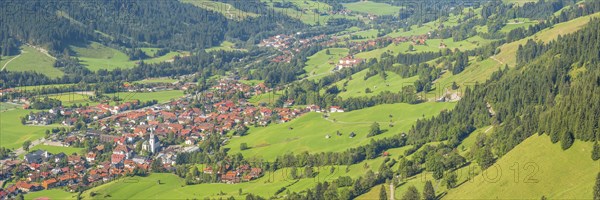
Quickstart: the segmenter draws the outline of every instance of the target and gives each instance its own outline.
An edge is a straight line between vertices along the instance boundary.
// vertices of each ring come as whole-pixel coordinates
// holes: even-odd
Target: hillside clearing
[[[3,57],[0,63],[0,67],[1,67],[8,71],[14,71],[18,72],[31,71],[41,73],[49,77],[54,78],[60,77],[65,73],[58,69],[54,67],[55,60],[42,52],[30,46],[24,45],[21,48],[21,54],[16,56],[7,58]]]
[[[246,136],[232,139],[226,147],[231,149],[228,154],[234,154],[240,152],[246,157],[261,157],[268,160],[272,160],[277,156],[289,152],[300,152],[307,151],[312,153],[323,152],[339,152],[349,148],[367,144],[372,139],[379,139],[406,131],[412,126],[417,119],[436,115],[442,110],[454,108],[455,103],[441,103],[429,102],[413,105],[402,103],[381,105],[345,113],[332,113],[328,119],[323,119],[323,113],[310,112],[289,122],[280,124],[272,124],[266,127],[251,127]],[[373,137],[366,137],[369,128],[373,122],[378,122],[386,132]],[[247,143],[250,149],[242,151],[240,150],[240,143]],[[348,137],[351,132],[357,135],[353,138]],[[326,139],[326,135],[330,135],[332,138]],[[341,136],[335,134],[340,130]],[[326,131],[322,129],[328,127]]]
[[[516,55],[519,45],[523,45],[530,39],[538,41],[548,42],[558,38],[559,35],[564,35],[576,32],[582,28],[594,17],[600,16],[600,13],[596,13],[591,15],[581,17],[565,22],[557,24],[551,27],[545,29],[537,33],[532,36],[527,37],[520,40],[505,44],[500,47],[500,53],[494,57],[498,59],[498,60],[509,65],[511,67],[516,65]]]

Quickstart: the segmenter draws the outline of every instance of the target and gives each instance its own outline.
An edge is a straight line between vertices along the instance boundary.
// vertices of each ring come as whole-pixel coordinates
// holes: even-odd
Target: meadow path
[[[3,71],[10,62],[19,57],[22,55],[23,51],[21,51],[21,53],[13,58],[6,62],[0,70],[1,71]]]

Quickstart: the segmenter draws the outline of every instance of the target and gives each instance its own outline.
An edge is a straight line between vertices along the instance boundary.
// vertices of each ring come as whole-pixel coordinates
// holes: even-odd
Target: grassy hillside
[[[6,57],[2,57],[2,61],[0,61],[0,69],[4,68],[5,70],[10,71],[33,71],[44,74],[52,78],[57,77],[61,77],[64,73],[60,70],[54,67],[55,59],[50,57],[36,49],[32,47],[28,46],[21,46],[21,54],[16,56]]]
[[[245,49],[236,49],[234,45],[236,45],[233,43],[228,41],[224,41],[218,46],[212,47],[205,50],[206,52],[217,51],[233,51],[237,50],[246,51]]]
[[[309,80],[317,80],[322,77],[328,74],[335,68],[335,64],[337,64],[340,58],[344,57],[344,56],[348,55],[348,49],[342,48],[331,48],[325,49],[320,51],[309,57],[304,69],[307,73]],[[330,53],[328,56],[326,53],[328,49]]]
[[[516,19],[512,19],[507,22],[505,26],[502,27],[502,29],[500,29],[500,33],[501,32],[507,33],[514,29],[521,28],[521,27],[528,28],[529,26],[537,24],[539,22],[524,18],[520,18]]]
[[[370,77],[365,81],[364,78],[368,71],[368,69],[366,69],[352,75],[352,79],[347,82],[346,86],[343,85],[348,79],[341,80],[336,83],[337,87],[342,90],[347,89],[338,95],[343,98],[353,97],[368,96],[374,96],[384,91],[390,91],[395,93],[401,90],[405,86],[412,86],[418,77],[416,76],[408,78],[403,78],[399,75],[393,72],[388,71],[386,79],[383,79],[381,76],[377,75]],[[373,92],[369,93],[365,93],[365,91],[368,88]]]
[[[229,154],[234,154],[240,152],[246,157],[261,157],[272,161],[277,155],[281,155],[288,152],[300,152],[304,151],[315,152],[342,151],[348,148],[366,144],[372,139],[382,138],[408,130],[416,120],[423,117],[430,117],[438,114],[441,110],[454,108],[454,103],[436,103],[432,102],[414,105],[404,104],[403,103],[382,105],[355,111],[342,113],[334,113],[327,119],[322,118],[323,113],[308,113],[288,123],[270,125],[266,127],[252,128],[247,132],[250,134],[239,138],[233,138],[226,147],[231,148]],[[380,135],[368,138],[366,137],[370,126],[374,122],[378,122],[382,129],[387,129],[387,131]],[[247,143],[251,149],[240,151],[240,143]],[[352,138],[348,136],[351,132],[355,132],[356,137]],[[340,131],[343,135],[337,136],[336,131]],[[324,138],[327,135],[331,135],[329,139]],[[394,127],[389,127],[390,121]],[[326,131],[322,127],[327,127]]]
[[[548,42],[555,39],[560,35],[564,35],[575,32],[581,29],[588,23],[591,18],[600,16],[600,13],[596,13],[591,15],[581,17],[565,22],[557,24],[552,27],[543,30],[529,37],[500,46],[500,53],[494,57],[501,62],[508,64],[510,66],[516,66],[516,53],[519,45],[524,45],[528,39],[532,39],[540,41]]]
[[[136,81],[136,83],[146,83],[144,84],[151,83],[174,83],[178,81],[179,80],[168,78],[148,78],[150,79],[139,80],[141,81]]]
[[[218,183],[183,186],[183,179],[171,174],[152,174],[147,177],[133,177],[121,179],[112,182],[92,189],[83,194],[84,199],[159,199],[163,198],[174,199],[191,199],[193,198],[202,199],[206,197],[215,198],[227,198],[231,196],[237,199],[244,199],[247,193],[257,194],[263,197],[269,197],[274,195],[276,191],[285,186],[287,191],[298,192],[314,187],[317,182],[332,181],[341,176],[348,176],[354,179],[364,175],[369,170],[378,171],[379,167],[383,162],[386,157],[377,157],[377,158],[365,161],[349,166],[329,166],[315,167],[316,177],[293,180],[290,175],[291,168],[283,168],[273,172],[266,172],[264,176],[258,179],[249,182],[237,184],[226,184]],[[402,154],[409,146],[387,150],[391,157],[396,157]],[[90,197],[91,192],[97,193],[94,197]],[[240,187],[242,190],[242,196],[238,195]],[[206,166],[198,165],[199,169]],[[297,169],[300,174],[302,169]],[[157,180],[160,180],[161,184],[159,185]],[[285,195],[285,191],[279,195]]]
[[[443,42],[450,50],[459,49],[462,51],[473,49],[484,45],[491,42],[478,36],[473,36],[475,37],[468,38],[464,40],[455,42],[451,39],[430,39],[426,41],[426,45],[413,45],[413,51],[409,51],[410,42],[405,42],[397,44],[391,44],[384,48],[377,49],[356,54],[356,57],[368,59],[369,58],[378,58],[385,52],[393,54],[402,53],[434,52],[441,50],[440,45]]]
[[[31,192],[24,195],[25,200],[31,200],[40,198],[59,199],[63,200],[72,199],[77,199],[77,193],[70,193],[58,188],[59,189],[44,190],[35,192]]]
[[[498,160],[496,164],[477,176],[472,181],[468,181],[457,188],[450,191],[444,198],[449,199],[538,199],[543,195],[550,199],[592,199],[593,184],[597,173],[600,168],[600,163],[590,160],[592,143],[576,141],[570,149],[563,151],[559,144],[552,144],[548,136],[542,136],[534,135],[524,141]],[[487,179],[482,175],[487,174]]]
[[[458,74],[453,75],[452,72],[448,71],[441,75],[441,77],[436,80],[433,85],[432,91],[428,92],[425,96],[427,99],[432,100],[438,99],[445,95],[446,91],[455,92],[462,94],[467,87],[475,85],[477,83],[482,83],[490,77],[492,73],[504,67],[501,63],[491,58],[486,59],[478,61],[474,58],[470,58],[469,65],[465,70]],[[459,89],[455,91],[451,91],[452,82],[456,82],[459,87]]]
[[[332,18],[339,18],[358,19],[354,16],[338,15],[339,14],[331,15],[328,13],[331,9],[330,5],[325,3],[311,0],[299,1],[291,1],[285,0],[285,2],[290,2],[294,4],[298,9],[294,8],[281,8],[273,6],[273,2],[284,2],[284,0],[261,0],[276,11],[289,16],[293,18],[298,19],[306,24],[312,25],[321,24],[321,25],[326,24],[327,21]]]
[[[389,5],[391,4],[373,2],[369,1],[361,1],[359,2],[343,4],[345,5],[343,6],[350,10],[357,12],[372,14],[377,15],[392,15],[396,14],[400,11],[400,7]]]
[[[250,17],[254,17],[258,16],[257,14],[248,12],[242,11],[234,7],[230,4],[221,2],[206,0],[181,0],[181,2],[188,3],[189,3],[198,7],[220,13],[224,16],[230,19],[238,20],[242,20],[247,18]]]
[[[81,63],[86,66],[91,70],[94,71],[101,69],[113,70],[119,68],[131,68],[137,65],[138,60],[129,60],[129,57],[124,53],[116,49],[102,45],[102,44],[94,42],[87,45],[71,46],[73,50],[82,62]],[[146,63],[154,63],[163,62],[171,60],[176,56],[179,55],[179,56],[187,54],[186,52],[170,52],[160,57],[150,58],[143,61]],[[144,48],[143,51],[147,52],[151,52],[153,48]]]

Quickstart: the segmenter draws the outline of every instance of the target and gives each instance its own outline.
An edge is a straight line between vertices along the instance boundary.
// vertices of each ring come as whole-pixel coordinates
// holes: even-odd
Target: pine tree
[[[427,181],[425,184],[423,194],[423,199],[426,200],[435,200],[436,197],[434,189],[431,181]]]
[[[567,132],[564,132],[561,138],[561,146],[563,150],[565,150],[571,147],[574,141],[574,139],[572,133],[569,131],[565,131]]]
[[[592,153],[592,159],[595,161],[599,159],[600,159],[600,144],[599,146],[598,142],[595,142],[593,146]]]
[[[559,134],[555,131],[551,131],[549,134],[552,143],[557,143],[559,140]]]
[[[420,195],[418,189],[414,186],[410,186],[402,198],[402,200],[420,200]]]
[[[387,197],[387,193],[385,189],[385,184],[382,184],[381,189],[380,187],[379,199],[381,200],[385,200],[389,199]]]

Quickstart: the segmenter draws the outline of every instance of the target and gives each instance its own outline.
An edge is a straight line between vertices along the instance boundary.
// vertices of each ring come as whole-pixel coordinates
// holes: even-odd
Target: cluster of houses
[[[203,169],[203,174],[217,174],[221,182],[230,184],[250,181],[259,177],[262,176],[263,172],[262,168],[256,167],[251,167],[250,165],[246,164],[237,167],[237,168],[233,169],[231,165],[227,164],[223,165],[216,166],[216,169],[211,166],[209,166]]]
[[[93,106],[90,106],[78,108],[72,108],[58,107],[52,108],[47,111],[42,112],[32,113],[26,116],[26,123],[36,125],[47,125],[52,124],[57,122],[63,124],[61,125],[70,126],[77,122],[79,117],[81,117],[85,119],[96,120],[100,119],[126,111],[138,108],[140,103],[137,99],[132,101],[126,102],[116,105],[112,106],[104,103]]]
[[[131,172],[135,169],[149,170],[149,160],[145,159],[130,160],[125,160],[125,165],[116,165],[110,162],[95,162],[94,158],[96,153],[102,153],[103,147],[99,146],[95,150],[84,157],[76,154],[68,155],[61,153],[55,155],[43,150],[36,150],[25,155],[22,160],[14,160],[8,159],[0,161],[1,165],[0,176],[1,181],[9,180],[12,176],[15,184],[9,184],[4,188],[0,190],[0,199],[11,199],[15,197],[19,194],[41,190],[61,187],[66,189],[67,191],[74,192],[81,188],[104,183]],[[113,154],[121,153],[116,147]]]
[[[410,36],[406,37],[405,36],[395,37],[382,37],[374,39],[363,41],[354,41],[350,42],[350,50],[357,52],[362,52],[371,50],[379,46],[383,47],[388,45],[392,43],[397,44],[407,42],[409,42],[414,45],[426,45],[426,42],[430,36],[430,33],[426,33],[428,34]]]
[[[69,155],[62,153],[54,155],[44,150],[30,152],[23,156],[23,160],[6,159],[1,161],[0,182],[13,178],[13,183],[0,190],[0,199],[12,198],[21,193],[58,187],[65,188],[69,191],[76,191],[80,188],[97,185],[128,174],[135,174],[139,171],[149,171],[153,162],[161,162],[163,169],[174,171],[177,164],[177,156],[182,153],[191,153],[200,151],[198,144],[212,134],[222,134],[251,126],[265,126],[271,123],[284,123],[307,112],[344,112],[342,108],[335,106],[325,110],[316,105],[310,105],[305,108],[292,108],[294,101],[290,99],[284,103],[289,107],[273,108],[255,105],[246,101],[250,96],[272,91],[263,84],[251,86],[232,79],[225,78],[221,80],[209,90],[166,103],[138,109],[139,101],[128,102],[115,106],[104,104],[74,109],[56,108],[27,116],[30,121],[35,121],[39,124],[50,124],[41,120],[56,115],[65,116],[63,124],[72,124],[74,120],[84,118],[93,129],[74,130],[64,135],[53,135],[48,142],[62,146],[86,147],[87,152]],[[224,165],[216,168],[208,167],[203,169],[203,173],[215,175],[221,183],[237,183],[254,179],[260,177],[263,172],[261,168],[245,165],[235,167]],[[175,138],[177,142],[165,143],[166,138]],[[231,98],[242,94],[243,98]]]
[[[323,41],[327,38],[324,34],[302,39],[299,37],[303,34],[299,31],[298,33],[289,35],[281,34],[264,39],[261,42],[258,46],[261,47],[272,47],[280,51],[283,54],[278,55],[271,59],[272,62],[287,62],[289,63],[294,56],[294,53],[298,52],[302,49],[304,49],[312,45],[316,42]]]
[[[317,43],[324,46],[340,46],[340,38],[335,36],[331,37],[324,35],[320,35],[305,39],[297,39],[301,33],[287,35],[283,34],[270,37],[261,41],[258,47],[272,47],[277,49],[282,53],[275,56],[270,60],[273,62],[285,62],[289,63],[294,56],[294,54],[301,50]],[[354,53],[362,52],[384,47],[392,43],[397,44],[407,42],[409,42],[414,45],[424,45],[432,33],[426,33],[428,34],[410,36],[390,37],[381,37],[369,40],[361,41],[347,41],[347,47]],[[342,58],[336,66],[338,70],[343,68],[355,66],[362,61],[359,59],[355,59],[351,56]],[[373,19],[377,16],[366,16]],[[440,48],[445,48],[445,45],[440,45]]]

